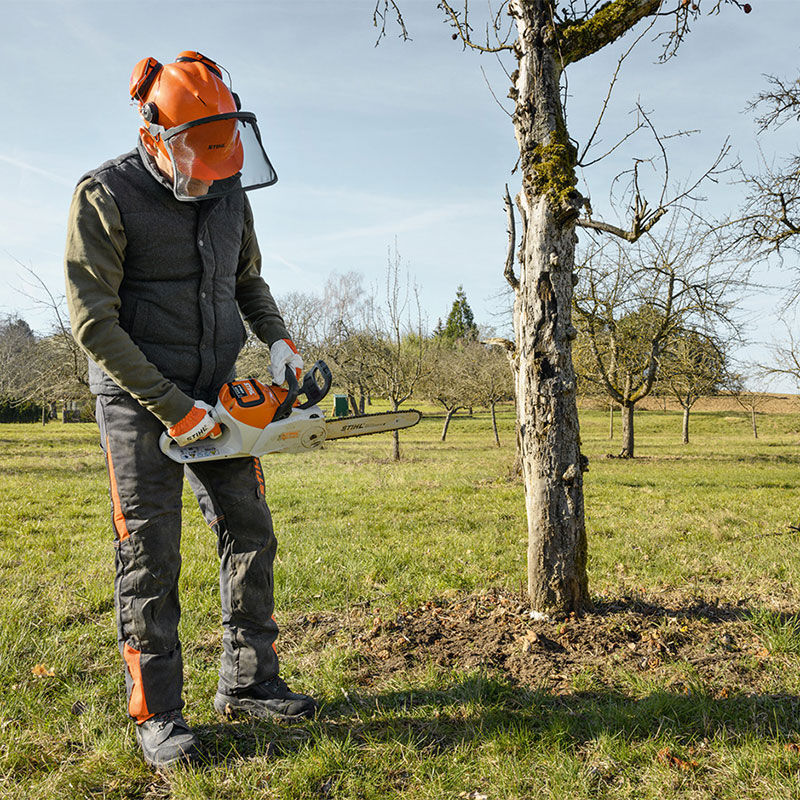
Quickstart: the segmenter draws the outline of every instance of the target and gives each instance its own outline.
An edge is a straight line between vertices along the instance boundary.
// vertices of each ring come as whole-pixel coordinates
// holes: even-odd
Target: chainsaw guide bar
[[[403,429],[416,425],[421,420],[421,413],[417,410],[403,410],[405,411],[378,413],[330,420],[325,420],[326,440],[333,440],[343,438],[350,438]]]

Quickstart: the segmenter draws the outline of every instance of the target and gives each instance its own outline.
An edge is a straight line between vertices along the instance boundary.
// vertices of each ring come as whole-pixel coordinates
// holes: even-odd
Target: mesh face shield
[[[276,182],[277,176],[263,148],[255,115],[249,112],[233,112],[206,117],[167,129],[154,125],[149,126],[152,133],[160,133],[160,148],[171,159],[173,192],[178,201],[195,201],[221,196],[236,190],[248,190],[268,186]]]

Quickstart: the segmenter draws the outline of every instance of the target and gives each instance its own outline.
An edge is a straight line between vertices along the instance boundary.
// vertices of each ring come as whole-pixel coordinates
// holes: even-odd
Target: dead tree
[[[516,397],[528,515],[528,592],[532,607],[544,611],[580,611],[590,605],[586,567],[587,548],[584,515],[583,484],[575,382],[569,349],[576,332],[571,320],[576,225],[585,201],[576,188],[579,153],[568,133],[563,106],[562,81],[566,67],[613,43],[639,23],[658,14],[672,24],[664,33],[664,56],[673,54],[702,6],[718,10],[727,0],[679,2],[676,9],[659,0],[502,0],[481,30],[487,30],[486,39],[479,37],[470,14],[470,2],[459,4],[439,0],[438,4],[453,27],[453,37],[466,47],[488,53],[507,53],[514,62],[509,94],[515,105],[511,117],[519,149],[522,186],[517,198],[522,224],[518,274],[514,269],[513,254],[505,273],[515,292]],[[395,0],[377,0],[376,24],[385,31],[386,16],[395,11],[404,35],[406,30]],[[660,213],[658,208],[649,211],[639,209],[638,231]]]

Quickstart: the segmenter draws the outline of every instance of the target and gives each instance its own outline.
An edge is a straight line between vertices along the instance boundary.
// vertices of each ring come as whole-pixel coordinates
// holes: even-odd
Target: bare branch
[[[515,45],[500,40],[497,46],[489,45],[488,25],[485,45],[481,45],[474,42],[471,36],[471,29],[468,22],[468,2],[465,0],[463,12],[457,12],[447,0],[440,0],[438,5],[445,13],[455,31],[452,38],[461,40],[464,46],[485,53],[497,53],[505,51],[513,51]],[[495,27],[496,36],[499,41],[499,29]],[[510,30],[507,36],[511,35]]]
[[[506,109],[496,95],[490,84],[487,75],[482,65],[480,68],[486,84],[489,91],[496,103],[500,108],[509,118],[513,118],[513,114]]]
[[[600,232],[608,233],[630,242],[634,242],[653,227],[667,212],[667,208],[661,208],[656,210],[644,224],[635,219],[630,230],[624,230],[616,226],[586,217],[582,217],[577,220],[578,227],[596,230]]]
[[[755,119],[761,132],[782,126],[789,119],[800,120],[800,77],[789,83],[776,76],[767,75],[767,80],[772,89],[761,93],[746,107],[750,111],[755,111],[758,107],[768,106],[767,111]]]
[[[615,177],[612,183],[612,189],[625,175],[630,175],[630,183],[623,196],[630,194],[629,208],[631,215],[631,221],[628,229],[599,220],[592,219],[590,206],[586,203],[588,214],[577,219],[577,226],[611,234],[630,242],[635,242],[643,235],[649,232],[671,207],[678,207],[686,200],[695,200],[694,191],[706,180],[716,181],[720,174],[730,168],[720,168],[730,151],[727,139],[723,144],[714,161],[706,171],[687,188],[678,190],[672,197],[667,198],[670,171],[668,151],[665,142],[675,137],[691,135],[689,131],[681,131],[666,136],[659,134],[648,113],[637,103],[636,110],[641,121],[637,128],[645,127],[649,130],[660,152],[660,157],[656,159],[635,159],[632,169],[624,171]],[[662,166],[663,174],[658,204],[651,209],[647,200],[641,193],[639,181],[639,166],[648,163],[654,165],[659,162]]]
[[[379,28],[379,34],[376,43],[376,47],[386,34],[387,17],[393,15],[400,28],[400,32],[399,36],[405,41],[409,41],[410,37],[401,12],[395,0],[377,0],[373,15],[373,23],[376,28]]]
[[[593,144],[609,105],[612,94],[617,82],[622,65],[642,38],[649,33],[655,23],[655,18],[648,25],[636,38],[628,48],[619,58],[614,72],[610,81],[607,93],[604,100],[596,123],[593,130],[577,160],[578,165],[585,166],[595,163],[615,150],[634,133],[640,129],[641,124],[639,124],[603,156],[588,163],[583,162]]]
[[[516,291],[519,289],[519,281],[514,272],[514,265],[516,236],[515,217],[512,203],[507,183],[506,185],[504,202],[508,224],[508,244],[507,253],[504,271],[504,277],[511,287]]]

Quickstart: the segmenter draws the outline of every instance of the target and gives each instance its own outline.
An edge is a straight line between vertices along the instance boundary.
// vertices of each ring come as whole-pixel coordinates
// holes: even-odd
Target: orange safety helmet
[[[137,103],[146,127],[141,129],[142,139],[147,135],[163,154],[170,159],[182,174],[205,181],[213,181],[234,176],[242,167],[244,156],[236,116],[241,106],[237,97],[223,81],[220,67],[209,58],[195,51],[185,51],[179,54],[175,62],[163,65],[152,57],[143,59],[135,66],[130,79],[130,96]]]

